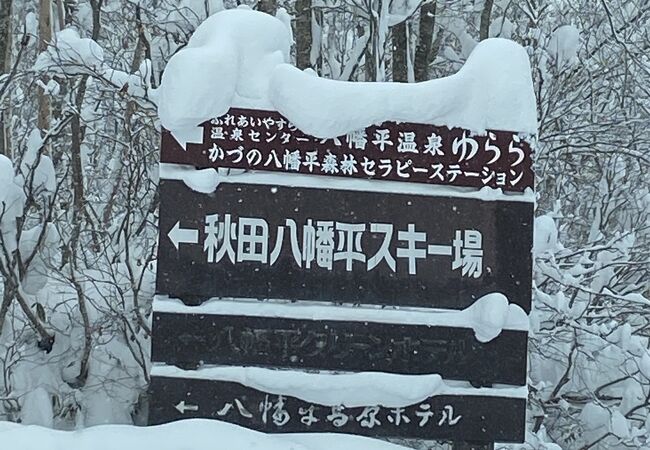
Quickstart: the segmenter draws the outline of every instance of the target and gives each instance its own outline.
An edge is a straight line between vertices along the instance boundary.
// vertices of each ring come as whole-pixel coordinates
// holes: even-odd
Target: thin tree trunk
[[[0,74],[8,73],[11,69],[12,41],[12,30],[11,26],[12,6],[12,0],[0,0]],[[10,140],[9,119],[11,116],[11,112],[9,108],[0,108],[0,154],[10,155]]]
[[[52,40],[52,30],[51,15],[52,11],[51,4],[51,0],[39,0],[39,34],[38,51],[41,52],[47,50],[48,45]],[[37,123],[39,129],[44,130],[49,129],[50,107],[49,97],[40,87],[38,90],[38,114]],[[43,83],[47,84],[48,80],[47,77],[43,77]]]
[[[0,334],[2,334],[4,323],[10,307],[13,301],[14,293],[9,284],[9,280],[6,280],[4,285],[3,294],[3,298],[2,303],[0,306]]]
[[[404,21],[392,27],[392,74],[394,82],[408,82],[407,59],[407,38],[408,40],[406,21]]]
[[[81,160],[81,144],[83,139],[80,120],[79,116],[75,114],[71,121],[71,167],[73,198],[72,220],[71,221],[72,229],[70,237],[70,241],[63,254],[62,263],[64,265],[72,261],[78,248],[84,214],[83,213],[85,202],[83,171]],[[87,75],[83,75],[80,83],[79,90],[76,97],[76,103],[79,104],[83,102],[87,80]]]
[[[64,9],[63,0],[56,0],[57,19],[58,21],[58,30],[61,30],[65,28],[65,14]]]
[[[73,255],[77,250],[84,215],[85,201],[83,169],[81,159],[81,147],[83,140],[83,132],[79,115],[75,114],[71,120],[71,159],[72,179],[73,197],[72,230],[70,240],[70,245],[68,245],[63,255],[62,265],[70,262]],[[91,0],[93,23],[92,39],[97,41],[100,33],[100,12],[103,0]],[[75,97],[75,104],[78,111],[81,111],[87,87],[89,75],[82,75],[78,85],[78,90]]]
[[[312,7],[311,14],[311,37],[310,60],[312,67],[318,74],[322,74],[323,70],[323,53],[322,48],[323,30],[325,21],[325,17],[323,11]]]
[[[84,328],[84,342],[83,353],[81,358],[79,374],[73,382],[69,383],[70,386],[77,389],[84,386],[88,378],[90,357],[92,346],[92,332],[84,293],[81,285],[75,277],[75,273],[77,269],[75,259],[70,267],[71,271],[71,280],[77,294],[79,310]]]
[[[130,73],[135,73],[141,65],[144,57],[147,57],[146,52],[148,46],[141,19],[141,9],[139,5],[136,8],[136,22],[138,29],[138,37],[133,57],[130,68]],[[117,176],[102,216],[102,220],[106,228],[108,228],[113,214],[113,209],[121,188],[121,177],[124,166],[123,161],[129,156],[122,154],[117,159],[118,169],[116,170]],[[133,142],[132,125],[131,123],[133,115],[136,110],[136,102],[129,100],[126,106],[124,122],[124,130],[129,142]]]
[[[484,8],[481,15],[480,28],[479,33],[480,31],[480,40],[486,40],[489,36],[489,31],[491,19],[491,14],[493,6],[494,0],[485,0]]]
[[[66,17],[63,0],[54,0],[54,4],[52,6],[52,12],[54,15],[52,19],[54,24],[52,28],[54,35],[55,33],[64,29],[66,25]],[[62,108],[64,105],[62,101],[58,101],[54,98],[50,98],[50,120],[55,121],[61,117]],[[66,89],[65,82],[59,82],[59,88],[61,89],[61,93],[64,94]]]
[[[420,12],[420,26],[418,43],[416,48],[414,65],[415,81],[425,81],[429,79],[429,66],[436,56],[436,52],[432,51],[432,45],[436,16],[436,1],[433,0],[422,5]]]
[[[12,4],[13,0],[0,0],[0,74],[7,73],[11,67],[10,59],[11,51],[11,41],[12,31],[11,26]]]
[[[312,39],[312,23],[311,0],[296,0],[295,8],[296,8],[295,34],[296,48],[296,64],[298,68],[303,69],[311,67],[311,60],[310,62]]]
[[[365,81],[376,81],[375,61],[374,50],[375,46],[376,34],[374,30],[375,28],[373,19],[371,21],[369,31],[369,42],[365,49],[364,54]]]
[[[86,304],[86,299],[81,285],[76,278],[77,266],[77,256],[81,227],[86,206],[83,170],[81,162],[81,145],[83,141],[83,134],[79,115],[75,115],[71,121],[71,159],[73,194],[73,215],[72,220],[73,228],[69,246],[68,246],[71,276],[71,280],[75,288],[77,295],[78,304],[84,327],[84,347],[81,361],[80,372],[72,386],[77,387],[84,386],[87,380],[89,367],[89,362],[92,346],[92,332]],[[92,39],[97,41],[101,30],[100,13],[103,0],[91,0],[93,22]],[[87,87],[88,75],[82,75],[75,100],[77,110],[81,111]]]

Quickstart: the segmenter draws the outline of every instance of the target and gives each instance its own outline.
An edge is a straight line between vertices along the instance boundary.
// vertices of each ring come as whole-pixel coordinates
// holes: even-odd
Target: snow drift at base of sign
[[[319,433],[313,434],[269,435],[230,424],[212,420],[190,419],[158,426],[142,427],[123,425],[103,425],[76,431],[59,431],[37,426],[29,426],[7,422],[0,423],[0,443],[9,444],[8,450],[141,450],[145,449],[166,450],[339,450],[406,450],[408,448],[374,439],[351,435]],[[558,445],[545,443],[549,440],[543,429],[537,434],[527,433],[525,445],[511,445],[506,448],[513,450],[530,450],[531,446],[539,450],[561,450]]]
[[[269,435],[218,421],[193,419],[152,427],[140,427],[113,425],[99,426],[72,432],[58,431],[36,426],[28,426],[11,423],[0,423],[0,440],[3,450],[8,443],[8,450],[116,450],[141,450],[145,449],[168,450],[311,450],[341,449],[350,450],[405,450],[405,448],[376,440],[357,436],[323,434],[283,435]]]
[[[151,95],[157,102],[162,125],[178,136],[197,136],[191,130],[206,121],[223,115],[232,107],[278,110],[304,132],[320,138],[331,138],[386,121],[410,122],[464,128],[483,134],[488,129],[534,134],[537,130],[536,105],[527,52],[520,46],[507,39],[487,39],[477,45],[459,72],[449,77],[418,83],[366,83],[320,79],[313,71],[303,72],[288,63],[290,59],[291,31],[281,20],[267,14],[240,7],[213,14],[197,28],[185,48],[173,56],[167,65],[159,88]]]

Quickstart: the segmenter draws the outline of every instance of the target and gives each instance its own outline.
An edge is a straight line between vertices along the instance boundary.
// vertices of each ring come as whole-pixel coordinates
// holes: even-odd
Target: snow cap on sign
[[[205,121],[225,114],[231,106],[278,110],[306,133],[323,138],[330,138],[385,121],[399,121],[465,128],[478,133],[491,129],[535,134],[537,130],[536,105],[528,56],[525,50],[513,41],[497,38],[484,40],[476,46],[459,72],[449,77],[418,83],[377,83],[348,82],[322,79],[288,64],[292,33],[281,19],[260,12],[239,8],[220,12],[210,17],[198,27],[186,47],[171,58],[163,75],[161,85],[157,93],[159,115],[163,126],[174,131],[195,127]]]
[[[322,138],[344,135],[349,132],[386,121],[409,122],[464,128],[480,133],[488,129],[537,134],[536,104],[527,53],[521,46],[507,39],[487,39],[477,45],[459,72],[449,77],[418,83],[367,83],[338,81],[312,77],[288,64],[280,65],[274,70],[271,81],[270,99],[277,110],[287,117],[304,132]]]
[[[291,32],[281,20],[267,14],[242,8],[222,11],[206,19],[196,30],[185,47],[170,59],[163,74],[158,94],[158,111],[163,127],[172,130],[194,127],[207,120],[225,114],[238,97],[253,103],[260,103],[268,108],[266,101],[270,73],[274,67],[289,60],[291,41]]]

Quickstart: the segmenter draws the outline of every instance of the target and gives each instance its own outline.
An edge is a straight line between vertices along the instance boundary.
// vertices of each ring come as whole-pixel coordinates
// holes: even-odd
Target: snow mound
[[[103,65],[104,59],[103,49],[94,41],[88,38],[81,38],[78,32],[71,28],[66,28],[56,33],[54,41],[54,45],[49,46],[47,50],[39,54],[33,69],[39,71],[45,71],[49,70],[59,73],[73,75],[88,73],[88,69],[99,68]],[[79,68],[81,65],[86,69]]]
[[[547,50],[556,63],[559,68],[570,67],[577,61],[577,57],[580,41],[580,34],[578,29],[572,25],[563,25],[554,31],[549,41]]]
[[[324,138],[343,135],[349,132],[386,121],[423,123],[466,128],[479,133],[489,129],[505,130],[536,134],[535,100],[528,57],[524,49],[512,41],[504,39],[487,39],[477,45],[459,72],[449,77],[418,83],[364,83],[329,80],[313,77],[287,64],[279,66],[272,73],[270,99],[277,110],[288,118],[305,133]]]
[[[33,129],[28,138],[26,151],[20,163],[20,170],[21,174],[27,182],[31,181],[33,189],[38,193],[43,192],[50,193],[54,193],[56,186],[56,177],[54,165],[50,157],[41,153],[41,149],[43,142],[38,129]],[[33,175],[30,179],[30,171],[33,171]]]
[[[238,97],[244,100],[264,102],[268,92],[269,74],[276,65],[290,61],[291,32],[281,20],[267,14],[242,8],[219,12],[205,20],[195,31],[185,48],[173,56],[168,63],[162,77],[158,100],[158,112],[163,126],[171,130],[194,127],[206,120],[224,115]]]
[[[159,115],[163,126],[173,131],[195,127],[201,123],[224,114],[233,106],[278,110],[304,132],[322,138],[330,138],[386,121],[411,122],[466,128],[481,134],[488,129],[505,130],[533,134],[537,131],[536,106],[528,55],[522,47],[510,40],[496,38],[484,40],[476,46],[460,71],[452,76],[420,83],[361,83],[322,79],[288,64],[292,33],[281,19],[259,12],[240,8],[220,12],[210,17],[199,26],[185,48],[172,57],[167,66],[157,93]]]
[[[467,319],[474,331],[477,340],[484,343],[491,341],[501,334],[502,330],[507,326],[518,327],[527,327],[528,323],[528,316],[522,308],[515,304],[510,304],[506,296],[500,293],[490,293],[480,298],[468,308],[463,311],[467,317]]]
[[[134,96],[145,97],[151,73],[151,60],[143,60],[137,71],[133,74],[110,68],[104,60],[104,50],[98,43],[89,38],[81,38],[78,32],[70,27],[56,33],[55,37],[45,50],[39,54],[33,67],[34,71],[68,75],[77,75],[88,74],[101,77],[116,90],[123,90],[130,95]],[[39,82],[42,89],[49,95],[58,95],[60,88],[59,84],[54,80],[50,80],[46,85]],[[30,136],[31,144],[40,146],[41,141]],[[82,117],[87,113],[87,107],[81,110]]]
[[[444,381],[439,374],[409,375],[376,372],[338,373],[323,371],[315,373],[292,370],[280,370],[255,367],[205,366],[195,370],[186,370],[166,365],[152,365],[151,376],[192,379],[215,380],[234,382],[275,395],[289,395],[307,402],[327,406],[343,405],[348,408],[379,405],[390,408],[405,407],[424,401],[432,396],[451,395],[474,395],[524,398],[528,395],[526,386],[511,387],[506,385],[496,388],[474,388],[469,383],[458,381]]]
[[[559,233],[554,219],[548,215],[545,215],[534,218],[534,240],[533,251],[534,255],[538,256],[548,252],[553,253],[558,250],[558,235]]]
[[[159,450],[316,450],[344,449],[349,450],[407,450],[403,447],[368,438],[347,435],[315,434],[269,435],[218,421],[195,419],[180,421],[153,427],[143,427],[112,425],[99,426],[73,432],[57,431],[42,427],[20,425],[8,422],[0,423],[0,442],[8,443],[11,449],[30,450],[139,450],[151,448]]]
[[[151,371],[152,375],[188,378],[213,379],[236,382],[266,392],[278,395],[291,395],[307,402],[330,406],[342,405],[349,408],[380,404],[386,407],[405,407],[425,400],[433,395],[445,393],[445,385],[440,375],[436,374],[426,375],[403,375],[375,372],[346,373],[332,374],[327,372],[317,373],[298,372],[290,370],[277,370],[254,367],[206,367],[193,371],[188,371],[171,366],[154,366]]]
[[[26,197],[23,191],[23,186],[19,177],[15,177],[14,167],[12,161],[4,155],[0,155],[0,232],[5,246],[9,253],[13,252],[17,247],[16,236],[16,220],[23,215],[25,201]],[[1,261],[4,255],[0,255]]]

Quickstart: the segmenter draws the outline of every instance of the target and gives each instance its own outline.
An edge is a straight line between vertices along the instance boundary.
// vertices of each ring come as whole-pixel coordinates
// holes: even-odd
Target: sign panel
[[[170,132],[162,131],[161,162],[187,164],[199,167],[220,167],[371,179],[472,187],[478,188],[486,186],[517,192],[533,187],[534,179],[530,145],[515,133],[503,131],[490,131],[484,136],[473,135],[467,130],[419,124],[387,122],[332,139],[320,139],[304,134],[277,112],[233,108],[226,115],[203,124],[201,143],[181,146]]]
[[[469,380],[476,386],[488,386],[492,384],[524,385],[526,381],[526,362],[527,332],[505,330],[495,339],[485,344],[476,340],[472,329],[418,325],[402,325],[382,323],[323,320],[310,320],[206,314],[178,314],[154,312],[153,325],[155,332],[152,342],[152,360],[190,369],[198,368],[199,364],[278,367],[343,371],[375,371],[406,374],[440,374],[444,379]],[[495,365],[487,361],[499,361]]]
[[[181,299],[188,304],[196,304],[207,298],[220,297],[302,300],[463,309],[485,294],[499,291],[526,311],[530,310],[531,284],[531,259],[533,204],[524,202],[484,201],[472,199],[260,185],[221,183],[213,194],[203,194],[190,190],[182,181],[160,180],[161,211],[157,279],[157,292]]]
[[[498,291],[529,313],[531,297],[533,203],[518,200],[490,201],[463,197],[462,190],[447,189],[448,197],[264,184],[259,184],[259,172],[279,172],[321,176],[322,186],[337,177],[475,188],[489,187],[517,193],[533,188],[532,151],[524,137],[512,132],[491,130],[481,137],[463,129],[410,123],[385,122],[332,139],[321,139],[304,134],[278,112],[232,108],[226,115],[203,124],[189,142],[166,130],[162,131],[161,162],[205,168],[230,168],[253,172],[253,184],[236,183],[236,177],[226,177],[212,194],[191,191],[181,180],[160,180],[160,224],[156,292],[196,306],[208,299],[300,300],[322,302],[318,308],[332,307],[331,303],[454,309],[464,309],[484,295]],[[476,387],[504,384],[525,386],[527,332],[507,330],[488,343],[478,342],[470,328],[346,320],[320,320],[292,317],[265,316],[259,311],[219,310],[220,315],[154,311],[152,360],[188,369],[182,373],[161,371],[151,377],[149,424],[158,424],[185,418],[213,418],[265,432],[336,432],[378,437],[397,437],[482,442],[520,442],[524,440],[526,398],[499,396],[508,390],[459,388],[402,408],[368,405],[350,408],[301,401],[299,393],[272,394],[232,381],[202,379],[198,369],[202,364],[352,372],[373,371],[412,375],[437,373],[447,380],[466,380]],[[347,183],[371,188],[391,183]],[[401,185],[413,192],[416,185]]]
[[[185,418],[204,418],[217,419],[267,433],[295,433],[314,432],[345,433],[376,437],[408,437],[413,438],[463,440],[478,442],[523,442],[525,426],[525,399],[487,396],[435,396],[405,408],[389,408],[377,405],[369,405],[357,408],[346,408],[342,406],[327,406],[311,403],[289,396],[269,394],[234,382],[179,378],[170,378],[153,376],[150,386],[149,418],[151,426]]]

